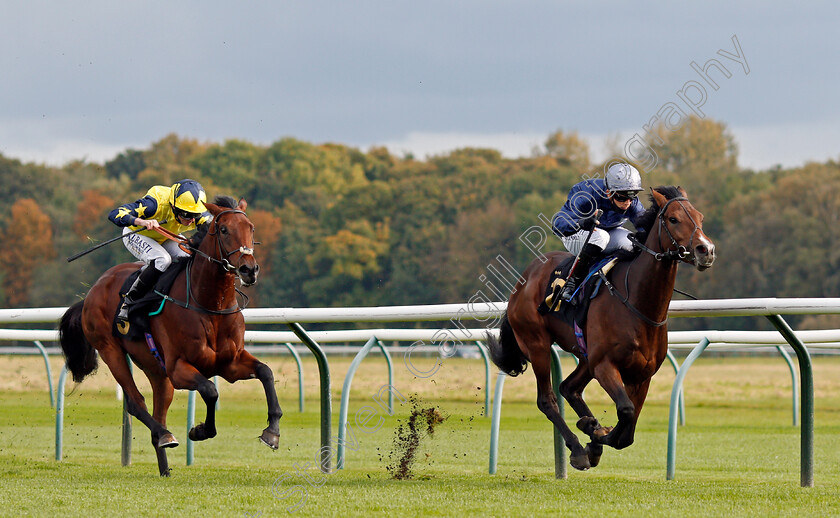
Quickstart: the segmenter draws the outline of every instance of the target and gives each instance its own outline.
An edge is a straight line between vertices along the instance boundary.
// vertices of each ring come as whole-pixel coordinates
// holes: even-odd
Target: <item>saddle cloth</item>
[[[129,325],[125,335],[118,330],[116,318],[125,296],[139,274],[139,269],[128,276],[120,289],[120,304],[116,309],[112,322],[112,333],[116,337],[134,341],[145,340],[144,335],[149,329],[149,321],[150,313],[156,314],[162,307],[164,300],[161,294],[168,295],[176,277],[181,271],[187,267],[192,257],[176,258],[171,265],[162,273],[153,289],[129,308],[128,319]]]
[[[598,272],[602,270],[605,276],[620,258],[615,255],[610,255],[595,263],[581,284],[577,289],[569,303],[560,302],[550,314],[560,318],[577,331],[584,329],[590,301],[597,295],[602,282],[601,278]],[[575,258],[569,257],[559,263],[549,280],[545,292],[545,301],[539,305],[546,315],[552,301],[551,298],[555,290],[554,286],[559,281],[564,281],[567,277]],[[579,339],[579,345],[585,353],[585,342],[581,332]]]

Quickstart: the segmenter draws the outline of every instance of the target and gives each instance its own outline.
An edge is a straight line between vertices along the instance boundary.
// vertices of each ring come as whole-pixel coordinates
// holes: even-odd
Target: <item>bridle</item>
[[[693,253],[693,241],[700,228],[681,201],[688,201],[687,198],[680,196],[668,200],[660,210],[657,216],[658,222],[658,231],[661,240],[663,227],[674,249],[670,248],[662,252],[655,252],[642,243],[634,237],[630,237],[631,242],[637,247],[643,251],[652,255],[657,261],[678,259],[689,264],[695,264],[696,260]],[[676,201],[694,226],[689,242],[688,247],[679,244],[665,222],[665,213],[669,205]]]
[[[696,264],[696,259],[692,251],[694,238],[700,227],[692,217],[681,201],[689,201],[684,197],[680,196],[668,200],[657,214],[659,238],[661,240],[663,227],[670,240],[673,247],[661,252],[655,252],[632,236],[628,236],[634,246],[653,256],[656,261],[671,260],[675,259],[691,264]],[[678,243],[665,222],[665,213],[669,205],[674,202],[678,203],[694,226],[689,242],[688,248]],[[633,262],[626,268],[624,281],[626,297],[618,294],[613,285],[607,280],[605,275],[600,274],[611,294],[617,296],[626,307],[648,324],[654,327],[659,327],[665,324],[668,319],[667,314],[663,321],[655,321],[649,318],[629,302],[629,275]]]
[[[228,259],[233,254],[239,252],[241,256],[253,255],[254,249],[243,246],[229,252],[224,250],[220,239],[216,238],[218,253],[220,259],[211,256],[195,248],[192,249],[198,254],[204,257],[211,262],[219,264],[225,271],[229,272],[236,271],[237,267],[232,264]],[[245,212],[237,209],[229,209],[221,212],[213,219],[213,225],[210,231],[208,231],[208,235],[218,235],[218,223],[222,216],[229,214],[241,214],[245,215]]]
[[[193,267],[195,263],[195,254],[189,260],[186,273],[186,286],[187,300],[183,302],[158,292],[166,300],[187,309],[193,309],[207,314],[220,315],[225,315],[239,312],[248,305],[249,297],[235,286],[235,291],[243,297],[244,301],[241,306],[237,300],[232,307],[220,310],[215,310],[203,307],[192,292],[191,280]],[[194,253],[203,257],[209,261],[218,265],[227,272],[233,272],[239,269],[228,260],[230,256],[238,252],[243,256],[253,255],[253,249],[243,246],[231,251],[224,250],[221,240],[216,238],[219,259],[218,259],[194,247],[187,245]],[[233,209],[227,209],[215,216],[211,230],[207,233],[214,236],[218,234],[218,223],[222,216],[229,214],[245,214],[243,210]]]

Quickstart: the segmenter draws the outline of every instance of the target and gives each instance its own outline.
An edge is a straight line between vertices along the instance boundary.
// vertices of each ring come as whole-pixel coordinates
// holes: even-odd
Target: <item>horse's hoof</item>
[[[573,468],[583,471],[587,470],[591,467],[588,455],[585,452],[579,455],[572,455],[570,458],[570,463]]]
[[[590,466],[594,468],[594,467],[598,466],[603,450],[603,446],[600,444],[591,442],[586,445],[585,451],[587,454]]]
[[[160,472],[160,476],[163,477],[170,477],[171,473],[171,471],[168,467],[167,469]]]
[[[599,423],[595,417],[591,416],[584,416],[578,420],[576,425],[578,429],[588,436],[592,436],[595,431],[601,427]]]
[[[158,439],[157,446],[159,448],[172,448],[176,447],[180,444],[175,437],[170,433],[165,433]],[[164,476],[163,474],[160,475]]]
[[[609,434],[609,433],[613,431],[614,427],[600,427],[596,429],[595,429],[591,435],[594,438],[602,438]]]
[[[205,423],[201,423],[192,428],[189,433],[189,438],[193,441],[201,441],[212,438],[216,436],[216,430],[209,430]]]
[[[269,447],[273,450],[277,450],[279,447],[279,434],[276,433],[266,428],[262,433],[259,439],[262,443]]]

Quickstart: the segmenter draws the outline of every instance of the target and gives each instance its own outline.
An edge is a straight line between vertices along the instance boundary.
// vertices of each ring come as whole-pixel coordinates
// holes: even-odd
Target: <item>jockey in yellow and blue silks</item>
[[[148,293],[160,276],[169,266],[174,258],[189,255],[175,243],[152,229],[162,228],[176,235],[197,228],[197,232],[190,240],[192,246],[196,246],[205,235],[212,217],[205,207],[206,195],[202,186],[194,180],[184,179],[171,186],[154,186],[140,199],[132,203],[121,205],[109,213],[108,218],[118,226],[124,227],[123,234],[128,234],[123,240],[126,247],[133,255],[145,263],[139,275],[127,293],[118,315],[118,321],[123,322],[127,320],[129,307]],[[144,227],[144,231],[131,233]]]
[[[578,257],[578,264],[564,286],[560,296],[562,300],[568,301],[579,284],[588,273],[590,267],[600,254],[613,252],[620,249],[632,251],[633,246],[628,237],[630,231],[621,226],[628,220],[635,225],[645,210],[638,198],[638,194],[642,189],[641,176],[636,168],[626,163],[614,163],[608,169],[604,179],[588,179],[573,186],[563,207],[552,218],[553,230],[560,238],[567,250]],[[596,210],[601,210],[601,217],[596,217]]]

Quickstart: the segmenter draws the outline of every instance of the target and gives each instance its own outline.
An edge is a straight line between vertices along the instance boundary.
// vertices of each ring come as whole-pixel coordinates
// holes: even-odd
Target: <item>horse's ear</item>
[[[652,188],[650,188],[651,194],[658,207],[664,207],[667,202],[667,200],[664,195],[663,195],[657,191]]]
[[[680,186],[678,186],[677,189],[681,196],[687,198],[688,196],[685,190]]]
[[[247,203],[245,199],[240,197],[237,207],[238,210],[245,211],[247,207]]]

